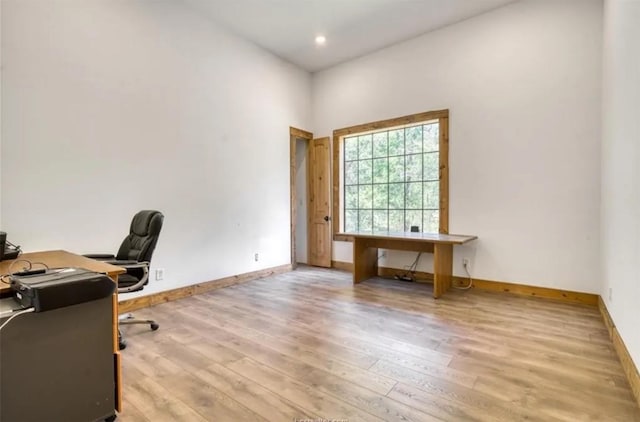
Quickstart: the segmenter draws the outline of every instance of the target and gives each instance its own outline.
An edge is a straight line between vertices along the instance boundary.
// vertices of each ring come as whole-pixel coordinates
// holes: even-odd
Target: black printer
[[[15,300],[24,308],[34,307],[36,312],[42,312],[100,299],[112,295],[116,287],[115,283],[106,275],[79,268],[59,268],[21,274],[15,274],[10,277],[10,282],[14,295]]]

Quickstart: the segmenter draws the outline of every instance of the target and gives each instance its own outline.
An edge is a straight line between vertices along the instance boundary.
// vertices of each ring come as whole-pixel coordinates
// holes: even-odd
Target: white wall
[[[290,263],[289,194],[289,126],[310,127],[310,75],[220,28],[177,1],[83,0],[3,0],[2,29],[2,103],[2,224],[13,242],[21,243],[26,251],[61,248],[76,252],[115,251],[126,233],[133,214],[140,209],[160,209],[165,215],[165,223],[154,259],[154,267],[165,267],[165,281],[153,282],[142,294]],[[260,253],[260,262],[254,262],[254,252]]]
[[[601,294],[622,337],[636,364],[640,366],[640,332],[637,327],[640,320],[640,273],[637,266],[640,261],[640,53],[640,2],[633,0],[606,0],[605,5],[604,58],[602,164],[602,232],[603,286]]]
[[[307,220],[307,176],[306,172],[307,166],[307,155],[308,141],[299,138],[296,142],[296,178],[295,182],[297,207],[295,241],[296,239],[296,259],[298,263],[308,263],[308,246],[307,231],[308,227]]]
[[[454,272],[463,274],[460,263],[462,255],[470,257],[473,276],[480,278],[599,293],[600,116],[601,96],[602,3],[598,1],[523,0],[319,73],[313,78],[313,133],[319,136],[329,135],[338,128],[436,109],[450,109],[450,233],[479,235],[479,240],[470,246],[457,249]],[[413,262],[415,254],[392,252],[382,265],[400,268]],[[351,244],[334,241],[334,260],[351,261]],[[424,257],[418,269],[431,272],[431,257]]]

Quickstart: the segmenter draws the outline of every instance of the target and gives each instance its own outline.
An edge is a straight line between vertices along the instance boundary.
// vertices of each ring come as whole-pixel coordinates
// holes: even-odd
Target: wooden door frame
[[[304,140],[307,144],[307,157],[308,159],[309,143],[313,138],[313,133],[292,127],[290,127],[290,203],[291,211],[290,213],[291,219],[290,223],[291,227],[291,264],[293,269],[297,268],[296,245],[295,239],[296,229],[297,206],[296,189],[296,143],[298,139]],[[307,191],[308,190],[309,176],[309,161],[307,158],[305,167]],[[307,250],[309,250],[309,245],[307,245]],[[307,227],[307,232],[309,231],[309,227]]]

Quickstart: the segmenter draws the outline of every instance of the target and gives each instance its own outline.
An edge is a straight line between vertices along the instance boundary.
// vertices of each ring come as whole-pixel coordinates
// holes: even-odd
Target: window
[[[412,226],[417,226],[421,232],[437,232],[446,233],[448,229],[448,113],[447,110],[420,114],[338,130],[334,132],[334,217],[339,216],[333,232],[380,231],[402,232],[410,231]]]

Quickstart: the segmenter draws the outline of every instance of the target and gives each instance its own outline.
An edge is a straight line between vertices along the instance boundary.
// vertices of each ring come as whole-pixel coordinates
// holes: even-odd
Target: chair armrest
[[[106,263],[125,268],[141,268],[145,266],[149,266],[149,262],[139,262],[135,260],[112,260],[114,259],[105,261]]]
[[[149,262],[125,261],[118,261],[117,260],[108,262],[111,264],[122,267],[126,269],[143,269],[143,275],[141,279],[136,283],[130,286],[126,287],[118,287],[118,293],[126,293],[138,290],[142,286],[147,283],[149,276]]]
[[[111,260],[115,259],[115,256],[112,254],[84,254],[83,256],[91,259],[100,260]]]

